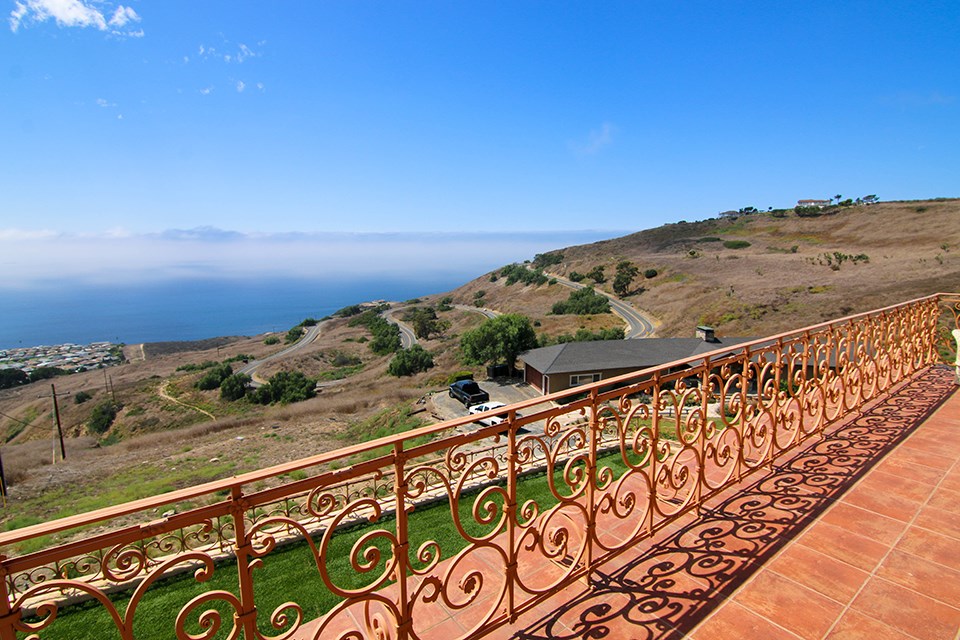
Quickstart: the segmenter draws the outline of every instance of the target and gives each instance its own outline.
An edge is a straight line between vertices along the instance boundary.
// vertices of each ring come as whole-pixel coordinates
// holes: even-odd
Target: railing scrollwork
[[[424,637],[429,621],[470,611],[471,636],[507,623],[576,580],[588,580],[596,568],[687,513],[697,513],[705,502],[758,469],[768,468],[778,456],[853,414],[931,365],[946,362],[960,371],[960,295],[939,294],[892,307],[794,331],[510,406],[504,423],[477,428],[468,417],[167,495],[0,535],[0,640],[71,637],[61,630],[87,616],[125,640],[173,636],[180,640],[414,639]],[[57,546],[17,555],[16,544],[53,532],[78,534]],[[190,507],[158,521],[145,517],[171,503],[189,501]],[[147,605],[178,588],[177,602],[159,613]],[[295,482],[258,489],[296,469],[308,472]],[[262,586],[276,572],[284,573],[283,588]],[[825,449],[824,454],[842,461],[845,451]],[[92,524],[105,533],[79,533]],[[88,601],[79,614],[72,603]]]

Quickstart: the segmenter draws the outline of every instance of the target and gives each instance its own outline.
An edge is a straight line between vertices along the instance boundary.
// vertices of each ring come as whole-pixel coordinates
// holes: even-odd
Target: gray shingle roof
[[[691,357],[726,347],[732,348],[756,338],[726,338],[708,342],[698,338],[652,338],[643,339],[579,342],[573,342],[530,350],[518,356],[522,361],[543,374],[570,373],[617,369],[641,369]]]

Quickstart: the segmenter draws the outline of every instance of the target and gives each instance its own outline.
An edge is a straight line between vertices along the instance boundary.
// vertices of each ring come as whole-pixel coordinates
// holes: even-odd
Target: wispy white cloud
[[[140,22],[140,16],[130,7],[126,7],[120,4],[116,9],[108,24],[114,27],[123,27],[132,22]]]
[[[117,103],[112,103],[103,98],[99,98],[95,101],[97,105],[103,108],[108,108],[117,107]]]
[[[198,91],[203,95],[208,95],[213,92],[214,88],[212,86],[207,87],[202,88]]]
[[[17,0],[8,20],[12,31],[17,32],[21,26],[42,23],[52,19],[60,27],[92,28],[120,36],[143,37],[143,29],[131,30],[126,28],[133,23],[139,23],[141,19],[133,8],[122,5],[115,6],[109,19],[98,7],[106,3],[87,0]]]
[[[241,93],[245,90],[246,86],[244,82],[239,80],[236,84],[236,88],[237,92],[241,92]]]
[[[243,43],[235,45],[226,41],[221,48],[202,44],[199,45],[197,51],[198,56],[203,59],[221,60],[227,63],[242,63],[251,58],[259,57],[262,54]],[[259,41],[258,46],[265,44],[265,41]],[[185,55],[185,62],[189,61]]]
[[[902,108],[910,108],[951,105],[956,103],[956,96],[946,95],[938,91],[932,91],[927,93],[911,92],[902,92],[892,95],[884,96],[880,99],[882,103]]]
[[[69,275],[72,282],[103,284],[160,281],[178,278],[210,278],[380,276],[449,274],[453,264],[466,281],[502,265],[530,258],[537,253],[569,245],[614,237],[620,233],[611,231],[488,233],[245,233],[209,227],[174,229],[148,234],[132,234],[120,228],[101,233],[67,234],[46,230],[0,229],[0,262],[6,276],[0,283],[0,289],[25,288]],[[45,255],[45,260],[37,262],[36,255]],[[476,246],[483,246],[485,251],[477,252]]]
[[[10,228],[4,229],[0,228],[0,242],[13,242],[43,239],[50,239],[60,237],[60,234],[52,230],[30,230],[14,228]]]
[[[576,153],[584,155],[593,155],[598,153],[603,149],[613,143],[617,127],[613,124],[608,122],[604,122],[599,129],[591,130],[586,139],[571,144],[571,146]]]

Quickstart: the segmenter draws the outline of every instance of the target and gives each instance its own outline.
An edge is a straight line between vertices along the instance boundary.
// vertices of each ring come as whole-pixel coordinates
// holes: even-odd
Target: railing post
[[[7,557],[0,554],[0,640],[16,640],[16,630],[14,624],[20,617],[20,612],[13,613],[10,604],[10,597],[7,580],[9,575],[6,564]]]
[[[771,409],[773,416],[773,428],[771,444],[771,469],[773,461],[777,454],[777,445],[780,428],[785,418],[783,408],[787,402],[781,403],[781,393],[786,401],[786,391],[781,391],[782,381],[783,355],[783,342],[781,337],[776,344],[776,355],[774,367],[774,396]],[[799,429],[792,438],[799,442]]]
[[[406,640],[409,636],[413,623],[409,605],[409,599],[407,579],[409,556],[409,539],[408,516],[406,508],[406,502],[407,486],[405,474],[405,455],[402,441],[395,443],[393,448],[394,464],[394,491],[397,537],[397,546],[394,552],[396,561],[395,570],[395,576],[398,588],[398,609],[400,618],[397,623],[398,640]]]
[[[700,388],[701,402],[700,409],[702,422],[697,437],[699,476],[696,488],[695,502],[697,515],[702,513],[701,507],[703,499],[704,489],[707,485],[706,454],[706,433],[709,421],[708,412],[708,396],[711,365],[711,361],[709,357],[703,359],[703,369],[701,373]]]
[[[240,632],[240,636],[248,640],[257,640],[257,611],[254,600],[254,590],[250,562],[250,557],[252,553],[252,544],[247,535],[245,519],[245,502],[240,485],[234,485],[231,489],[231,503],[230,510],[234,521],[236,562],[239,579],[239,591],[241,610],[234,614],[234,625]]]
[[[651,444],[652,452],[650,463],[650,484],[648,516],[648,533],[652,533],[655,522],[655,515],[658,508],[657,499],[657,480],[660,466],[658,457],[660,449],[659,416],[661,374],[659,370],[653,374],[653,383],[651,397],[651,431],[653,440]]]
[[[739,404],[740,408],[739,425],[739,439],[740,445],[738,453],[738,459],[737,480],[739,481],[743,479],[744,470],[747,465],[746,459],[747,441],[749,388],[752,371],[750,367],[749,349],[744,349],[741,355],[740,367],[741,371],[739,390]]]
[[[518,556],[516,548],[517,522],[517,494],[518,472],[517,467],[518,455],[516,443],[517,428],[516,423],[516,411],[511,411],[508,415],[508,420],[510,427],[507,432],[508,437],[507,448],[507,502],[505,506],[507,527],[507,557],[506,576],[507,596],[506,611],[510,624],[515,623],[517,616],[515,599],[516,595],[515,591],[518,580]]]
[[[588,585],[590,582],[590,578],[593,567],[593,542],[596,535],[596,519],[597,515],[596,494],[596,484],[597,456],[599,429],[598,389],[593,388],[590,393],[591,403],[591,412],[588,435],[588,466],[586,476],[587,485],[585,495],[587,514],[586,530],[584,534],[585,553],[584,558],[584,565],[587,570],[585,576]]]

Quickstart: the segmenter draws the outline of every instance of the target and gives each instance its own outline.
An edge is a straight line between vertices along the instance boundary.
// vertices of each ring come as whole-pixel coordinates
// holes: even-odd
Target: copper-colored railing
[[[505,423],[479,429],[463,418],[236,477],[0,534],[0,638],[241,638],[420,638],[442,608],[445,613],[471,611],[471,638],[507,622],[686,513],[802,441],[843,420],[915,373],[956,354],[948,331],[959,328],[960,296],[939,294],[880,310],[802,329],[509,406]],[[19,546],[56,533],[59,543],[17,556]],[[303,479],[268,487],[291,472],[304,472]],[[160,608],[145,604],[170,598],[176,587],[185,592]],[[285,548],[302,560],[293,566],[280,561]],[[284,574],[263,586],[272,566]]]

